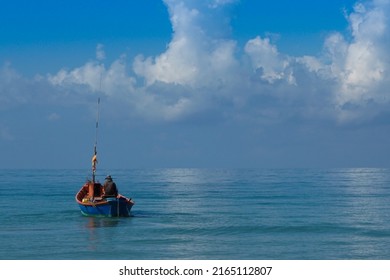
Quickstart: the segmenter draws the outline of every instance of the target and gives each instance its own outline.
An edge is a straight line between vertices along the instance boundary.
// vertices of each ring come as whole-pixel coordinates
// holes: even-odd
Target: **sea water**
[[[74,197],[86,180],[89,171],[81,170],[0,170],[0,259],[7,260],[64,260],[68,259],[81,260],[115,259],[162,260],[166,259],[227,260],[266,259],[275,260],[390,259],[390,169],[363,168],[357,169],[167,169],[111,170],[110,172],[118,186],[120,193],[136,201],[130,218],[98,218],[82,216]],[[97,177],[102,181],[107,174],[103,173]]]

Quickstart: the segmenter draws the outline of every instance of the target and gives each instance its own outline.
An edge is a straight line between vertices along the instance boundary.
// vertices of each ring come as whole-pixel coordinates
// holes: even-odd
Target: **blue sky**
[[[0,1],[0,168],[89,168],[95,137],[96,99],[101,97],[98,142],[99,167],[104,169],[117,168],[170,167],[390,167],[388,140],[390,115],[389,0],[341,1],[168,0],[68,1],[16,1]]]

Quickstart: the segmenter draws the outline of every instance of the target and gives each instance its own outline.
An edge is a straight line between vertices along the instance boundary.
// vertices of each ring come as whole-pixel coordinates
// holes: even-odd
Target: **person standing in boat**
[[[118,190],[116,185],[111,176],[112,175],[108,175],[105,179],[104,188],[104,196],[110,196],[114,197],[118,196]]]

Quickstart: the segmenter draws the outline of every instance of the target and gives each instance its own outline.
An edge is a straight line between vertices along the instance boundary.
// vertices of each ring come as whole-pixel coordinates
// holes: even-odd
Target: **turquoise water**
[[[130,218],[94,218],[82,216],[73,197],[87,178],[88,170],[0,170],[0,226],[0,259],[28,260],[33,259],[193,259],[278,259],[283,260],[304,259],[390,259],[390,169],[146,169],[142,170],[110,170],[122,194],[133,198],[136,202]],[[97,176],[103,181],[105,172]]]

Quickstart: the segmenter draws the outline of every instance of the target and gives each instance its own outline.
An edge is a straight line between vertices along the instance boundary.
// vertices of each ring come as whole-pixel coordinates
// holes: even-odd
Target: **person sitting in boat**
[[[104,196],[107,197],[114,197],[118,196],[118,190],[115,183],[112,178],[111,175],[109,175],[105,178],[104,189]]]

